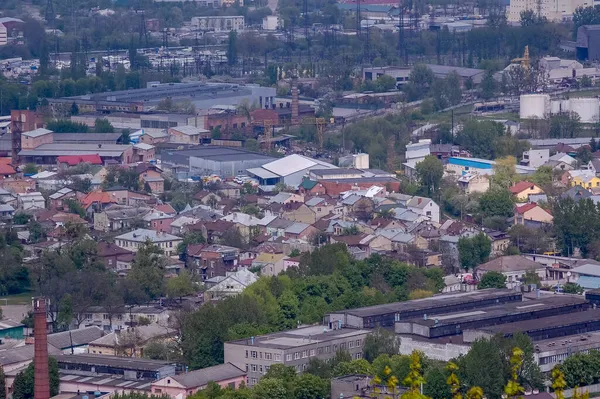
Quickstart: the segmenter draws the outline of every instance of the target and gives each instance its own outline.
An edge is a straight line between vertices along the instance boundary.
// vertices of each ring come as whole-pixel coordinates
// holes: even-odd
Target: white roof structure
[[[143,150],[150,150],[154,148],[154,146],[144,143],[138,143],[134,145],[134,149],[135,148]]]
[[[25,136],[34,138],[35,137],[39,137],[53,132],[50,130],[42,128],[40,128],[27,132],[23,132],[22,135]]]
[[[211,133],[208,130],[194,127],[194,126],[185,125],[183,126],[179,126],[171,128],[171,129],[181,133],[185,135],[191,136],[196,135],[207,133]]]
[[[312,167],[337,168],[337,167],[331,164],[297,154],[292,154],[292,155],[270,162],[261,167],[279,176],[284,177],[292,174]]]

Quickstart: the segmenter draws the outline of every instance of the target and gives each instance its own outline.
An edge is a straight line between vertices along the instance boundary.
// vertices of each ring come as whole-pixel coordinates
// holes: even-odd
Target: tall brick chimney
[[[291,110],[291,125],[299,125],[299,101],[298,82],[298,78],[296,73],[292,76],[291,85],[291,93],[292,97]]]
[[[46,302],[45,298],[34,298],[34,365],[35,369],[34,378],[34,399],[50,399],[50,391],[48,357],[48,350],[46,324]]]

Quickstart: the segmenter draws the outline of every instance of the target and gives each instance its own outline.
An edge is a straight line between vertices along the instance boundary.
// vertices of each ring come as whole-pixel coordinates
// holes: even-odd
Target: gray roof
[[[75,191],[67,187],[64,187],[49,196],[50,199],[58,199],[69,193]]]
[[[131,370],[159,371],[164,367],[173,364],[172,362],[163,361],[140,358],[121,357],[117,356],[85,354],[72,354],[70,355],[60,354],[55,356],[59,364],[75,364],[98,365],[120,368]]]
[[[153,138],[157,138],[168,137],[168,135],[166,132],[162,131],[147,130],[141,129],[145,131],[144,132],[143,135],[147,135]]]
[[[137,229],[135,230],[118,236],[114,239],[121,240],[133,241],[142,243],[149,239],[150,241],[155,242],[161,242],[177,240],[182,240],[181,238],[167,233],[161,233],[153,230],[143,229]]]
[[[42,128],[39,128],[34,130],[22,133],[23,136],[33,137],[33,138],[42,136],[53,132],[50,130]]]
[[[325,201],[325,198],[321,197],[313,197],[305,202],[306,205],[310,207],[311,206],[315,206]]]
[[[285,233],[295,234],[299,234],[304,231],[308,226],[309,228],[309,224],[297,222],[291,225],[285,229]]]
[[[235,378],[245,376],[246,372],[236,367],[230,363],[226,363],[224,364],[218,365],[170,377],[172,379],[178,382],[186,388],[195,388],[204,386],[210,382],[216,382]]]
[[[24,346],[18,347],[1,351],[0,352],[0,366],[4,366],[29,361],[34,358],[34,345],[26,345]],[[49,345],[48,350],[50,355],[56,355],[61,353],[61,351]]]
[[[89,344],[91,345],[106,346],[111,347],[117,345],[120,339],[126,339],[126,337],[130,337],[137,341],[137,342],[144,343],[154,338],[169,336],[175,334],[176,330],[158,325],[155,323],[145,326],[140,326],[123,330],[119,330],[99,337]]]
[[[544,269],[545,266],[521,256],[515,255],[511,256],[501,256],[478,266],[477,270],[504,272],[523,271],[540,269]]]
[[[57,143],[52,143],[48,144],[44,144],[34,149],[28,150],[23,150],[19,152],[19,156],[50,156],[73,155],[87,155],[96,154],[107,157],[118,157],[122,155],[124,151],[131,147],[130,145],[104,144],[101,146],[94,144],[79,144]]]
[[[285,192],[281,192],[276,195],[270,198],[269,203],[278,203],[282,204],[292,196],[292,194]]]
[[[53,142],[55,143],[59,142],[89,144],[116,144],[117,140],[121,137],[121,133],[56,133],[53,137]]]
[[[444,65],[429,64],[425,65],[435,74],[449,74],[455,71],[459,76],[464,77],[472,77],[484,73],[484,70],[480,69],[469,68],[448,66]]]
[[[91,326],[74,330],[61,332],[48,335],[48,343],[58,349],[66,349],[72,346],[75,347],[86,345],[95,340],[103,336],[103,330],[96,326]]]
[[[5,204],[0,204],[0,212],[11,212],[15,210],[11,205]]]
[[[359,195],[353,194],[342,200],[342,204],[347,205],[353,205],[359,201],[362,197]]]
[[[267,225],[268,228],[281,229],[285,229],[294,224],[294,221],[293,221],[283,218],[278,217],[272,221],[268,224]]]
[[[171,129],[181,133],[188,136],[195,135],[210,133],[208,130],[195,127],[193,126],[186,125],[182,126],[172,127]]]
[[[594,264],[589,263],[572,269],[572,272],[581,275],[586,275],[591,276],[600,277],[600,265]]]

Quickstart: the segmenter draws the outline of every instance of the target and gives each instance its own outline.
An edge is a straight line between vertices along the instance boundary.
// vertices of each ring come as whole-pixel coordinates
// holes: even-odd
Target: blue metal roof
[[[452,157],[447,161],[451,164],[467,167],[481,169],[493,169],[493,162],[491,161],[475,160],[471,159],[457,158]]]
[[[577,284],[584,288],[585,289],[596,289],[600,288],[600,277],[586,276],[580,276],[577,281]]]

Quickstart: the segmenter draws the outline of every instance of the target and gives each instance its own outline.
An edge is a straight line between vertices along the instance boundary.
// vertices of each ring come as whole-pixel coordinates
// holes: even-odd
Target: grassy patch
[[[0,296],[0,306],[7,305],[26,305],[31,303],[31,299],[34,293],[31,292],[27,292],[8,296]]]

